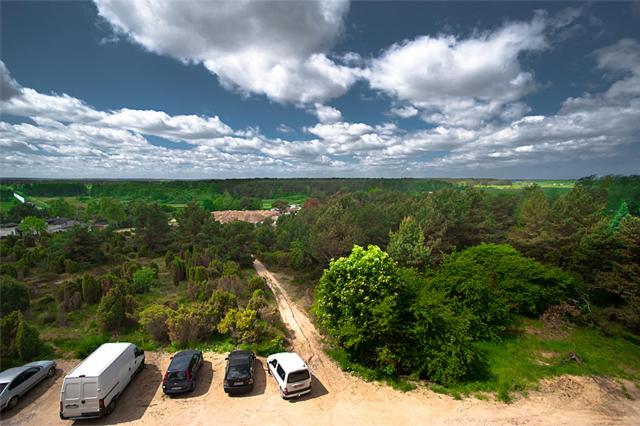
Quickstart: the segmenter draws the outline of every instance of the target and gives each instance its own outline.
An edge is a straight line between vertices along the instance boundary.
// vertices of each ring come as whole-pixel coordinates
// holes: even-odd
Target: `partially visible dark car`
[[[248,392],[252,390],[254,385],[254,369],[255,355],[252,351],[236,350],[231,352],[227,358],[227,363],[225,371],[224,384],[224,391],[229,394],[238,394]]]
[[[165,374],[162,384],[163,392],[168,395],[190,392],[194,390],[196,385],[196,375],[202,363],[203,357],[201,351],[191,350],[185,350],[177,353],[173,356]]]

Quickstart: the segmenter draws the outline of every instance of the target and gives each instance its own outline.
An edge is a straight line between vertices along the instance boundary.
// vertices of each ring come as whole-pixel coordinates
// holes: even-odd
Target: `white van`
[[[274,377],[280,389],[281,395],[283,399],[299,397],[303,395],[311,392],[311,375],[308,367],[299,355],[295,353],[289,352],[287,353],[278,353],[271,355],[267,358],[268,370],[270,374]]]
[[[96,418],[111,413],[114,409],[118,397],[129,383],[132,377],[144,367],[145,356],[143,351],[133,344],[129,343],[105,343],[93,352],[65,377],[62,385],[60,403],[60,419]]]

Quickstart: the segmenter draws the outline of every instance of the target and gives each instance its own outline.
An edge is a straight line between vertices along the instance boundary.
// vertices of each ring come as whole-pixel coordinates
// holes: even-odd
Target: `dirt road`
[[[342,372],[321,350],[321,340],[305,313],[291,301],[276,278],[261,263],[256,262],[255,267],[259,274],[266,278],[274,293],[283,318],[291,332],[293,346],[309,363],[316,378],[310,395],[291,402],[283,401],[272,378],[265,374],[265,360],[260,358],[254,391],[247,396],[230,398],[223,391],[224,354],[206,353],[204,366],[199,374],[195,392],[184,397],[170,398],[163,395],[160,386],[162,375],[169,363],[171,355],[164,353],[147,353],[147,367],[129,386],[120,398],[115,412],[104,419],[75,422],[79,425],[89,424],[200,425],[233,424],[272,425],[412,425],[416,424],[531,425],[640,425],[640,390],[628,382],[626,386],[633,399],[628,399],[619,390],[619,385],[609,380],[566,376],[541,384],[541,389],[510,404],[469,398],[459,401],[423,388],[407,393],[398,392],[387,386],[366,382]],[[56,376],[42,383],[21,401],[16,409],[2,414],[2,425],[51,425],[72,423],[58,419],[59,395],[62,378],[78,361],[59,361],[60,370]]]

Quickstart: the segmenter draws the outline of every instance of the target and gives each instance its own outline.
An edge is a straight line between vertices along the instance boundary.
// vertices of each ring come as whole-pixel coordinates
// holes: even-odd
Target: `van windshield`
[[[294,383],[302,381],[309,379],[310,376],[308,370],[300,370],[288,374],[287,383]]]

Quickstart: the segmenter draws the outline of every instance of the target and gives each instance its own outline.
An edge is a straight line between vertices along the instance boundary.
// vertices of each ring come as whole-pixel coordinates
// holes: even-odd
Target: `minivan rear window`
[[[294,383],[302,381],[309,379],[310,376],[308,370],[300,370],[293,372],[289,373],[287,380],[287,383]]]
[[[79,398],[80,396],[80,388],[79,383],[68,383],[65,387],[64,391],[65,393],[65,397],[68,398]]]
[[[85,398],[89,398],[96,397],[97,395],[97,384],[94,382],[86,382],[88,383],[83,383],[83,397]]]

